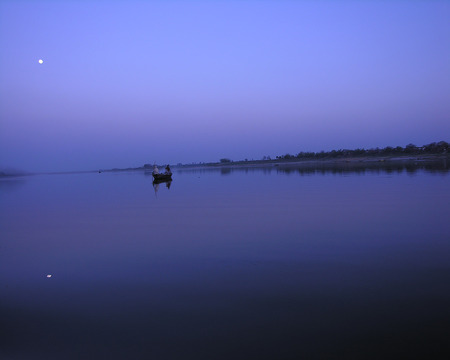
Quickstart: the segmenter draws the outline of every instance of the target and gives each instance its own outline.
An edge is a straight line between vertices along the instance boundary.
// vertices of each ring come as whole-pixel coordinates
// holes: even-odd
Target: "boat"
[[[152,173],[153,177],[155,183],[162,182],[171,181],[172,179],[172,173],[166,173],[160,174]]]

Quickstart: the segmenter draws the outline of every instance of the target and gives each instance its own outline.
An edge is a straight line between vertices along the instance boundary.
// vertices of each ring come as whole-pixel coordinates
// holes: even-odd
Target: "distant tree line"
[[[290,160],[291,159],[312,159],[337,158],[371,156],[384,156],[415,155],[438,154],[444,154],[449,152],[449,143],[443,141],[438,142],[434,142],[427,145],[420,146],[420,147],[413,144],[409,144],[404,147],[399,146],[395,147],[375,148],[368,149],[360,148],[352,150],[344,149],[334,150],[326,152],[325,151],[317,152],[300,152],[296,155],[287,154],[279,156],[276,156],[276,159]]]

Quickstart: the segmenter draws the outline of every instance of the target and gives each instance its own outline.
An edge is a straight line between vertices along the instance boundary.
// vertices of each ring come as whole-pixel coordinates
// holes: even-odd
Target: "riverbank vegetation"
[[[421,146],[417,146],[413,144],[409,144],[404,147],[399,146],[393,147],[389,146],[382,148],[371,148],[369,149],[359,148],[351,150],[349,149],[343,149],[327,151],[313,152],[306,152],[302,151],[296,154],[286,154],[273,157],[269,156],[264,156],[260,159],[254,159],[234,160],[227,158],[221,158],[218,162],[210,163],[205,163],[177,164],[178,167],[193,166],[220,166],[245,165],[289,162],[318,161],[350,161],[353,159],[372,161],[384,161],[390,159],[400,159],[417,158],[422,156],[435,157],[450,157],[450,144],[444,141],[440,141]]]
[[[295,159],[314,159],[335,158],[356,157],[379,156],[393,156],[439,154],[444,154],[449,152],[449,143],[444,141],[440,141],[421,146],[417,146],[413,144],[409,144],[404,147],[399,146],[395,147],[388,146],[384,148],[374,148],[368,149],[360,148],[352,150],[346,149],[333,150],[327,152],[323,151],[319,152],[300,152],[295,155],[287,154],[279,156],[276,156],[276,159],[288,160]]]

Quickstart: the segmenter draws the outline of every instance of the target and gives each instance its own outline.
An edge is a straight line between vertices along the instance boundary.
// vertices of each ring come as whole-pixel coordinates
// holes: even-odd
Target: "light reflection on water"
[[[433,356],[447,341],[450,322],[450,265],[450,226],[446,215],[450,198],[448,170],[427,168],[379,170],[306,169],[274,167],[261,169],[177,170],[170,188],[161,183],[156,192],[150,177],[138,172],[33,176],[21,180],[20,186],[0,187],[1,202],[0,295],[2,330],[0,357],[15,359],[59,359],[100,358],[119,359],[302,358],[391,358],[407,354]]]

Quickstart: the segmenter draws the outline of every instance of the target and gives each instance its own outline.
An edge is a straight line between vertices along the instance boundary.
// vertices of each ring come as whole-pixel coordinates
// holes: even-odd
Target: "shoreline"
[[[402,156],[386,156],[339,158],[309,159],[300,160],[296,159],[290,160],[264,160],[242,161],[235,161],[228,163],[207,163],[197,164],[173,165],[172,168],[181,170],[185,169],[216,168],[228,168],[273,167],[306,167],[322,165],[342,166],[355,165],[389,165],[402,163],[403,164],[415,164],[429,162],[450,161],[450,154],[430,154],[428,155],[414,155]]]
[[[429,154],[425,155],[385,156],[367,156],[361,157],[309,159],[300,160],[296,159],[289,160],[285,159],[263,160],[237,161],[233,161],[225,163],[206,163],[175,165],[171,165],[172,169],[181,171],[185,170],[218,169],[269,168],[324,168],[328,167],[333,168],[364,167],[384,167],[400,165],[406,165],[417,166],[421,164],[437,164],[443,161],[443,168],[446,169],[450,168],[450,154]],[[47,175],[55,175],[89,173],[118,172],[138,171],[147,172],[152,170],[143,166],[135,168],[120,168],[78,171],[43,172],[12,174],[0,173],[0,179],[4,179],[46,174]]]

